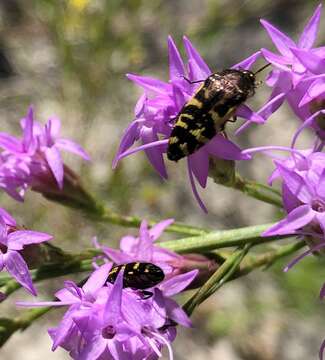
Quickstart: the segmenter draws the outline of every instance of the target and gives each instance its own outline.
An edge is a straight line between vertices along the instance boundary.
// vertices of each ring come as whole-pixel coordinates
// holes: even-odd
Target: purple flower
[[[64,165],[60,151],[65,150],[80,156],[85,160],[89,160],[88,156],[80,146],[70,140],[59,137],[59,133],[61,124],[59,119],[55,117],[51,117],[43,127],[38,122],[34,120],[34,112],[31,106],[26,117],[22,119],[21,124],[23,135],[21,139],[17,138],[6,133],[0,133],[0,146],[4,149],[2,156],[5,160],[2,167],[8,167],[13,174],[12,178],[17,182],[17,185],[12,187],[8,186],[6,181],[7,188],[4,187],[7,192],[14,196],[15,188],[24,189],[31,187],[36,191],[44,192],[50,188],[57,188],[62,189],[64,178]],[[22,193],[16,191],[16,199],[22,197]],[[2,170],[0,167],[0,176]]]
[[[169,83],[154,78],[128,74],[128,78],[144,89],[144,93],[137,102],[135,109],[135,118],[125,131],[112,166],[116,167],[119,160],[138,151],[144,150],[150,162],[163,179],[168,178],[163,156],[166,152],[169,137],[176,118],[183,106],[193,95],[199,85],[189,83],[185,78],[191,81],[205,80],[212,72],[188,39],[184,36],[184,45],[188,60],[185,65],[176,46],[170,36],[168,40],[169,58]],[[210,156],[232,160],[248,160],[250,156],[242,154],[241,150],[232,142],[218,133],[214,138],[196,152],[187,157],[188,173],[193,192],[201,207],[206,210],[199,196],[195,186],[196,179],[202,188],[206,188]],[[258,113],[254,113],[248,106],[242,105],[236,110],[236,115],[244,118],[249,122],[263,123],[272,112],[274,99],[272,99],[272,103],[265,106]],[[259,51],[233,67],[248,69],[260,55]],[[135,148],[130,148],[138,141],[143,144]]]
[[[275,160],[276,169],[271,178],[271,182],[276,178],[280,177],[282,181],[282,193],[284,206],[288,214],[285,218],[266,231],[263,235],[267,236],[291,234],[305,235],[314,239],[321,239],[323,242],[325,231],[325,154],[320,152],[312,152],[311,149],[306,151],[295,151],[287,160]]]
[[[276,67],[271,73],[266,83],[273,88],[271,99],[275,97],[280,93],[284,93],[285,97],[279,99],[275,105],[279,107],[285,99],[286,99],[295,113],[302,121],[306,121],[316,112],[324,108],[324,87],[325,51],[324,47],[318,48],[313,48],[316,38],[319,26],[322,5],[319,5],[305,27],[297,43],[296,43],[285,34],[264,19],[260,21],[268,33],[280,55],[274,53],[266,49],[261,49],[264,58]],[[318,119],[318,123],[314,118],[307,125],[313,127],[321,138],[324,138],[324,130],[320,124],[322,121]],[[323,114],[320,119],[324,120]]]
[[[153,226],[149,229],[146,220],[142,220],[139,231],[139,236],[136,237],[129,235],[122,237],[120,241],[120,248],[119,250],[108,247],[104,245],[99,245],[96,239],[95,246],[103,251],[105,257],[117,264],[124,264],[134,262],[146,262],[155,264],[162,269],[165,275],[165,281],[177,275],[185,273],[193,269],[200,268],[200,273],[192,284],[194,287],[199,286],[215,271],[218,265],[214,260],[209,259],[205,256],[200,254],[189,254],[181,255],[156,245],[158,239],[169,225],[173,223],[174,219],[168,219],[160,222]],[[99,258],[103,258],[100,254]]]
[[[172,352],[170,344],[176,336],[176,325],[191,326],[191,321],[175,301],[169,298],[185,289],[192,281],[197,274],[197,270],[185,274],[179,275],[167,281],[152,289],[153,297],[144,299],[139,296],[138,292],[128,288],[123,290],[123,271],[120,272],[114,284],[109,283],[105,284],[111,264],[105,264],[94,272],[83,287],[79,288],[72,282],[67,282],[65,288],[56,294],[60,302],[17,303],[18,306],[58,306],[67,305],[69,308],[59,326],[49,331],[53,341],[53,351],[59,346],[67,350],[72,358],[80,360],[113,359],[158,359],[161,355],[162,347],[167,346],[172,358]]]
[[[24,197],[25,192],[28,186],[29,174],[29,168],[25,161],[19,158],[14,155],[8,153],[6,154],[2,153],[0,156],[0,188],[2,189],[9,195],[18,201],[22,201]]]
[[[28,230],[22,230],[18,228],[15,220],[4,209],[0,208],[0,271],[5,269],[11,276],[15,278],[17,282],[21,284],[23,287],[34,295],[36,295],[36,291],[33,285],[31,277],[29,273],[28,267],[21,253],[26,246],[33,244],[38,244],[52,239],[51,235],[44,233]]]
[[[106,246],[100,246],[106,256],[112,261],[117,264],[121,264],[133,262],[147,262],[152,263],[160,267],[164,272],[165,276],[177,274],[179,267],[183,261],[183,256],[176,253],[160,247],[154,244],[168,226],[173,223],[174,219],[167,219],[156,224],[150,229],[148,229],[148,224],[144,219],[142,222],[139,231],[139,237],[134,237],[129,235],[121,238],[120,243],[120,251]]]

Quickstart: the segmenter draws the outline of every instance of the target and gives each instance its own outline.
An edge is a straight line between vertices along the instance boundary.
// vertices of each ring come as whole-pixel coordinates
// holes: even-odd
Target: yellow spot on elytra
[[[178,126],[183,128],[186,129],[188,128],[188,124],[184,122],[180,119],[182,119],[182,116],[183,118],[185,114],[183,115],[182,115],[176,123],[175,126]],[[191,118],[193,118],[192,116]]]
[[[188,147],[186,143],[182,144],[179,145],[179,146],[181,150],[183,153],[183,154],[187,155],[189,154]]]
[[[149,273],[149,269],[145,269],[144,271],[145,273]]]
[[[115,273],[120,269],[118,267],[114,267],[114,269],[113,267],[109,273],[110,275]]]
[[[170,137],[169,140],[169,144],[173,144],[178,143],[179,140],[178,137]]]
[[[190,132],[197,140],[198,141],[202,143],[204,143],[208,141],[209,139],[202,135],[202,132],[206,129],[203,128],[199,129],[191,130]]]
[[[188,114],[184,113],[186,114],[181,114],[179,118],[179,119],[186,118],[190,119],[194,119],[194,116],[190,114]]]
[[[130,271],[126,274],[131,275],[135,274],[134,273],[133,271]]]
[[[134,264],[133,269],[136,270],[139,268],[140,264],[139,262],[138,262]]]
[[[198,108],[202,108],[202,104],[203,105],[201,101],[200,101],[194,97],[188,101],[187,105],[192,105],[197,107]]]
[[[210,97],[210,90],[208,89],[204,89],[204,95],[205,99],[209,99]]]

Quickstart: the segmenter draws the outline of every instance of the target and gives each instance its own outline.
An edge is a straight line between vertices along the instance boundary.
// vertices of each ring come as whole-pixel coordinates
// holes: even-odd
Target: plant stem
[[[199,305],[221,287],[234,273],[237,269],[244,257],[247,253],[251,245],[246,245],[243,249],[239,249],[234,252],[215,272],[203,286],[189,299],[183,307],[184,311],[189,315],[191,315],[195,308]]]
[[[283,203],[281,193],[277,190],[269,186],[246,179],[240,176],[238,172],[235,171],[235,162],[228,160],[220,160],[210,162],[209,176],[213,179],[215,183],[231,188],[238,190],[249,196],[262,201],[276,206],[283,209]]]
[[[228,281],[233,280],[246,275],[259,267],[272,265],[278,259],[285,257],[294,253],[305,246],[305,241],[300,241],[293,244],[285,245],[278,248],[267,253],[255,256],[250,255],[245,257],[246,254],[251,244],[246,245],[244,249],[237,250],[231,255],[227,259],[201,288],[195,294],[184,306],[184,310],[190,315],[197,306],[210,296]],[[15,331],[26,329],[35,320],[42,316],[52,309],[52,307],[44,307],[29,310],[21,316],[14,319],[0,318],[0,347],[6,342]],[[82,271],[86,271],[87,265],[87,260],[81,260],[84,266]],[[243,265],[239,270],[237,269],[245,256]],[[57,264],[53,264],[53,268],[58,267]]]
[[[242,246],[248,243],[253,244],[260,244],[289,237],[293,235],[262,237],[261,238],[261,233],[275,224],[265,224],[254,226],[244,227],[236,229],[217,231],[209,233],[204,235],[184,238],[173,241],[162,242],[158,244],[160,246],[179,253],[204,252],[227,247],[238,246]]]
[[[99,216],[96,216],[94,219],[98,221],[106,222],[122,226],[138,228],[140,226],[142,219],[134,216],[127,216],[121,215],[110,210],[106,209],[104,213]],[[188,225],[176,222],[173,223],[164,231],[168,232],[181,234],[185,235],[194,236],[206,234],[212,231],[211,229],[207,229]],[[148,220],[149,227],[158,223],[160,221],[152,220]]]
[[[244,263],[239,272],[237,277],[243,276],[249,273],[255,269],[259,267],[265,266],[270,267],[275,261],[279,259],[295,253],[306,245],[306,243],[303,239],[302,241],[296,242],[292,244],[284,245],[277,249],[273,250],[261,255],[248,255],[245,259]]]
[[[71,257],[70,261],[64,261],[56,263],[49,264],[45,264],[41,266],[37,269],[30,271],[33,282],[38,282],[42,280],[48,279],[75,273],[79,273],[93,270],[92,261],[94,254],[88,253],[89,259],[80,260],[86,256],[86,253],[79,255],[75,255],[75,259],[73,255],[69,256]],[[1,278],[0,283],[5,283],[5,285],[0,288],[1,292],[8,296],[21,287],[22,286],[10,277],[7,281]]]

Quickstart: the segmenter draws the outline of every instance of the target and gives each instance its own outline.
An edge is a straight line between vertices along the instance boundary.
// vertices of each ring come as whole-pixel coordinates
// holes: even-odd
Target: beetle
[[[267,64],[254,73],[248,70],[234,69],[226,69],[220,72],[213,73],[206,80],[191,81],[185,78],[190,84],[204,82],[196,91],[192,97],[183,107],[177,116],[168,142],[167,155],[169,160],[175,161],[192,154],[198,150],[214,137],[218,133],[224,131],[225,125],[234,115],[238,107],[246,101],[250,97],[254,95],[257,85],[255,75],[271,64]]]
[[[120,271],[124,270],[123,277],[123,288],[130,288],[138,290],[141,290],[146,299],[147,298],[152,296],[152,293],[150,291],[142,291],[144,290],[155,286],[164,280],[165,275],[162,269],[158,266],[154,264],[146,262],[132,262],[130,263],[117,265],[113,266],[108,275],[107,281],[113,285]]]

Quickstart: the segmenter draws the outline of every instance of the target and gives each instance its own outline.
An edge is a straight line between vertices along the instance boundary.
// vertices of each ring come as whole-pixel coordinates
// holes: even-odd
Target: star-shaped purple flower
[[[266,231],[263,235],[268,236],[290,234],[306,235],[324,241],[325,229],[325,154],[320,152],[312,152],[312,150],[305,150],[307,151],[294,152],[289,159],[283,160],[275,160],[276,170],[272,175],[272,182],[275,178],[280,177],[283,183],[282,188],[283,203],[288,214],[285,218]]]
[[[273,70],[267,80],[267,84],[273,88],[271,99],[277,96],[284,93],[285,97],[279,98],[275,106],[279,107],[285,98],[295,113],[302,121],[307,122],[304,127],[309,126],[315,129],[318,135],[323,139],[325,138],[324,130],[320,124],[324,121],[324,115],[317,113],[315,117],[311,118],[315,113],[325,108],[324,105],[324,82],[325,60],[325,48],[321,47],[317,48],[313,47],[317,36],[321,15],[322,5],[320,4],[317,8],[305,27],[297,43],[295,42],[274,26],[265,20],[261,20],[262,25],[266,30],[280,54],[274,53],[264,48],[260,50],[265,59],[274,65],[276,69]]]
[[[144,93],[137,102],[135,109],[135,119],[124,132],[119,148],[113,163],[114,169],[121,159],[143,149],[152,165],[162,178],[167,179],[167,174],[164,159],[170,134],[178,114],[186,102],[192,97],[198,86],[190,82],[206,79],[212,72],[189,40],[184,36],[184,45],[188,61],[184,63],[173,40],[170,36],[168,40],[169,60],[169,83],[154,78],[128,74],[127,77],[144,89]],[[195,181],[196,179],[200,186],[206,188],[210,156],[232,160],[248,160],[249,156],[242,153],[239,147],[221,134],[217,134],[213,139],[193,154],[187,157],[188,173],[193,192],[202,209],[206,210],[196,190]],[[254,113],[248,106],[242,105],[236,110],[236,115],[244,118],[248,122],[263,123],[272,112],[274,101],[273,97],[271,103],[264,106],[258,113]],[[261,53],[258,52],[233,67],[249,69]],[[137,141],[143,145],[132,148]]]
[[[52,236],[45,233],[28,230],[19,229],[14,218],[3,209],[0,207],[0,271],[5,270],[19,283],[27,290],[31,293],[36,296],[36,291],[33,285],[31,277],[26,263],[21,253],[22,250],[27,246],[33,244],[37,244],[51,240]]]
[[[176,337],[176,325],[191,326],[191,321],[179,305],[169,297],[183,291],[193,280],[197,274],[196,270],[174,277],[152,289],[153,297],[145,299],[139,296],[138,292],[128,288],[123,290],[123,271],[120,271],[114,284],[106,283],[107,277],[111,264],[105,264],[94,271],[84,286],[80,288],[72,282],[66,282],[66,287],[57,293],[58,302],[17,303],[18,306],[30,307],[47,306],[70,306],[58,327],[48,330],[53,340],[53,351],[59,346],[67,350],[73,359],[84,360],[92,360],[108,358],[115,359],[158,359],[161,355],[162,347],[167,346],[172,359],[172,350],[170,344]]]
[[[172,274],[177,274],[179,266],[182,262],[183,256],[171,251],[155,245],[155,241],[160,237],[163,232],[169,225],[173,223],[174,219],[169,219],[159,222],[150,229],[148,229],[148,224],[144,219],[142,222],[139,231],[139,236],[135,237],[128,235],[121,238],[120,243],[120,251],[106,246],[105,245],[99,246],[103,251],[104,254],[112,261],[117,264],[121,264],[133,262],[147,262],[152,263],[160,267],[164,272],[167,277]]]
[[[30,107],[27,116],[21,120],[21,126],[23,131],[23,135],[21,139],[17,138],[6,133],[0,133],[0,147],[4,150],[2,154],[5,160],[3,165],[0,164],[0,179],[3,167],[7,166],[14,175],[13,179],[18,183],[15,187],[8,186],[8,180],[6,183],[7,188],[4,187],[6,191],[17,199],[22,199],[22,193],[15,191],[16,188],[23,189],[30,187],[41,192],[46,192],[51,187],[62,189],[64,177],[64,165],[60,151],[65,150],[80,156],[85,160],[89,160],[89,156],[85,152],[79,145],[68,139],[60,138],[59,133],[61,124],[59,119],[55,117],[51,117],[44,126],[44,127],[34,119],[34,112],[32,107]]]

